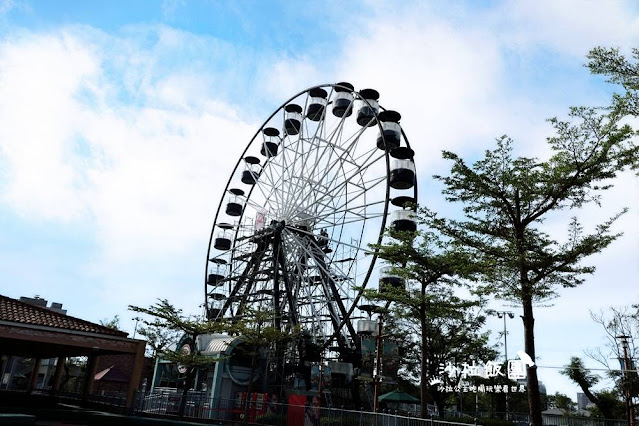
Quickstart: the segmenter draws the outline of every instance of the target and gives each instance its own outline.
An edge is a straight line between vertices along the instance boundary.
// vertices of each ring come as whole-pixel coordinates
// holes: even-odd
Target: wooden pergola
[[[66,315],[54,311],[0,295],[0,355],[25,357],[36,359],[27,391],[29,392],[35,387],[41,359],[57,358],[51,390],[53,397],[59,393],[66,357],[88,356],[87,370],[82,393],[82,401],[87,402],[92,392],[98,357],[102,355],[111,355],[134,354],[134,363],[127,392],[126,409],[132,408],[135,392],[139,385],[144,357],[146,341],[128,338],[127,333]]]

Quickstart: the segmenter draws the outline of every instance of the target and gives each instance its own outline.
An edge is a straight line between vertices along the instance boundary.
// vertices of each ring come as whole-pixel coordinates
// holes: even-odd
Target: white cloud
[[[74,38],[64,34],[56,36],[28,37],[18,44],[4,43],[0,47],[0,60],[3,65],[0,75],[0,138],[3,142],[0,148],[10,172],[10,181],[6,188],[5,201],[21,214],[37,218],[70,220],[82,214],[84,207],[82,201],[83,183],[74,169],[81,164],[72,164],[79,159],[73,150],[78,120],[83,112],[74,97],[83,79],[89,78],[97,72],[96,58],[86,49],[82,48]]]
[[[512,0],[504,4],[495,23],[507,29],[503,34],[503,44],[515,47],[531,48],[548,47],[570,57],[582,57],[595,46],[627,46],[631,40],[636,41],[639,34],[639,20],[637,16],[636,3],[629,1],[604,2],[571,0],[567,1],[557,1],[547,0],[532,2],[521,0]]]

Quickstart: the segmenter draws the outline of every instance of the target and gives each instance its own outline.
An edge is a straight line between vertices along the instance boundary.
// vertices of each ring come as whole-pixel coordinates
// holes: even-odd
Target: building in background
[[[35,294],[34,298],[24,297],[20,297],[20,301],[45,308],[66,315],[67,311],[66,309],[62,309],[62,303],[52,302],[50,306],[47,306],[48,302],[47,300],[42,298]]]
[[[584,411],[588,411],[589,408],[594,406],[594,403],[591,401],[589,399],[584,393],[578,392],[577,395],[577,410],[580,412]]]
[[[6,361],[2,359],[0,371],[0,389],[9,389],[22,390],[27,388],[28,384],[28,379],[31,374],[32,368],[32,359],[13,356],[7,356]],[[56,366],[56,358],[42,359],[38,372],[38,378],[36,383],[36,387],[46,387],[51,380]],[[61,314],[66,315],[67,310],[62,308],[62,303],[53,302],[48,306],[48,301],[36,294],[33,298],[24,296],[19,299],[22,302],[41,307]]]

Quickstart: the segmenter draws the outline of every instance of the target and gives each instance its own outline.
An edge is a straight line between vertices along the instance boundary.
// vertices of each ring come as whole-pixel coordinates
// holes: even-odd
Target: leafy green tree
[[[188,390],[192,387],[196,372],[198,368],[210,365],[219,360],[207,356],[203,356],[195,345],[198,336],[213,333],[225,333],[236,336],[243,341],[237,348],[238,352],[251,360],[251,377],[255,374],[256,362],[260,350],[270,350],[276,353],[276,359],[282,359],[286,344],[295,341],[299,341],[300,334],[299,330],[281,330],[275,327],[276,319],[274,312],[270,310],[246,309],[242,318],[233,320],[220,319],[209,321],[202,316],[187,316],[183,314],[181,309],[177,309],[165,299],[161,299],[153,305],[147,308],[129,306],[129,310],[147,315],[152,318],[142,320],[146,326],[146,330],[153,330],[161,333],[164,338],[172,333],[181,334],[185,337],[182,342],[193,342],[193,344],[184,346],[173,351],[168,350],[166,345],[161,352],[163,358],[176,364],[186,370],[186,377],[179,409],[179,417],[183,417]],[[252,381],[249,381],[248,393],[252,392]],[[156,334],[151,334],[154,339]]]
[[[548,395],[548,404],[558,409],[562,410],[564,414],[575,414],[577,405],[571,398],[564,394],[557,392],[553,395]]]
[[[119,315],[115,315],[111,320],[106,319],[100,320],[100,324],[103,326],[116,330],[120,330],[120,320]]]
[[[623,418],[626,414],[626,408],[621,396],[617,390],[603,390],[596,393],[600,404],[588,408],[591,417],[619,419]],[[600,407],[607,407],[608,413],[607,415],[602,412]]]
[[[620,85],[625,90],[625,94],[615,94],[613,98],[612,108],[621,114],[629,114],[635,116],[639,116],[639,49],[633,47],[630,60],[621,54],[617,48],[612,48],[598,47],[591,50],[588,55],[589,61],[587,65],[592,73],[607,76],[608,82]]]
[[[442,386],[451,385],[458,386],[460,378],[450,378],[441,373],[441,368],[449,363],[460,367],[464,363],[471,364],[480,360],[494,359],[497,355],[496,349],[488,345],[488,332],[482,332],[485,322],[485,316],[480,313],[481,300],[466,300],[454,294],[453,289],[441,284],[434,284],[429,287],[428,295],[424,296],[426,319],[422,327],[414,313],[415,308],[407,304],[393,303],[391,311],[393,319],[386,328],[387,332],[401,341],[401,356],[404,366],[404,375],[422,384],[424,369],[426,373],[427,394],[437,407],[439,412],[443,413],[449,403],[457,404],[459,395],[447,394],[438,389]],[[440,378],[445,381],[440,384],[430,383],[435,378]],[[426,345],[422,344],[425,339]]]
[[[591,388],[602,379],[597,375],[591,373],[584,365],[582,360],[578,357],[572,357],[569,364],[560,373],[568,377],[578,385],[584,394],[597,408],[602,417],[606,419],[614,419],[618,413],[617,406],[620,404],[617,398],[611,398],[611,393],[606,391],[600,392],[596,392]]]
[[[250,359],[251,372],[250,377],[254,377],[258,364],[258,360],[262,351],[269,353],[268,358],[275,362],[274,370],[281,374],[283,368],[284,352],[289,345],[303,341],[303,337],[299,327],[288,330],[282,330],[276,326],[277,320],[276,312],[271,309],[252,308],[246,307],[241,318],[235,321],[227,328],[233,334],[241,336],[242,344],[236,347],[238,354]],[[244,411],[244,424],[249,421],[249,404],[245,399]],[[253,392],[254,380],[249,380],[247,391],[248,395]],[[279,401],[283,400],[284,395],[282,390],[279,386],[276,390]]]
[[[163,330],[168,330],[178,333],[182,333],[193,343],[197,341],[197,336],[229,330],[229,324],[222,322],[209,322],[201,316],[184,315],[181,309],[176,308],[166,299],[160,299],[153,305],[146,308],[129,305],[128,310],[148,315],[151,319],[143,319],[143,323],[148,327]],[[183,392],[178,411],[178,417],[183,418],[186,405],[186,398],[195,378],[197,368],[207,366],[215,362],[213,358],[201,355],[194,344],[190,345],[186,344],[174,351],[165,351],[162,356],[165,359],[175,363],[186,371]]]
[[[460,285],[462,279],[472,277],[474,264],[468,253],[444,242],[434,232],[420,230],[415,233],[391,232],[392,241],[378,247],[379,257],[392,266],[391,273],[402,280],[402,286],[381,285],[378,290],[365,293],[369,299],[386,302],[393,309],[389,326],[403,341],[407,373],[418,375],[422,408],[421,417],[427,416],[427,403],[430,389],[429,381],[437,372],[440,362],[459,356],[457,352],[464,348],[468,351],[484,349],[487,337],[478,331],[485,318],[465,313],[479,305],[481,301],[468,301],[455,296],[451,288]],[[439,392],[432,392],[438,407],[443,408],[444,395]]]
[[[144,338],[147,342],[147,347],[148,355],[155,360],[157,358],[169,350],[173,345],[177,344],[181,334],[178,331],[161,327],[157,325],[148,325],[146,326],[141,326],[138,330],[138,334]]]
[[[568,225],[568,240],[560,243],[542,230],[543,222],[554,212],[579,208],[591,202],[599,203],[600,191],[610,187],[612,178],[629,166],[636,165],[639,152],[629,141],[633,134],[629,126],[620,124],[621,115],[615,113],[605,114],[590,108],[572,108],[570,114],[571,121],[549,120],[556,132],[548,141],[553,156],[543,162],[536,158],[513,157],[513,141],[505,136],[498,138],[496,149],[487,151],[483,158],[471,165],[452,152],[444,151],[443,157],[454,162],[449,176],[436,176],[445,186],[444,193],[449,201],[462,203],[465,218],[458,220],[433,217],[432,226],[457,244],[471,250],[484,266],[482,291],[501,299],[522,304],[525,350],[534,362],[536,358],[534,335],[534,305],[557,296],[557,288],[572,288],[584,282],[584,274],[592,274],[595,268],[582,263],[588,256],[600,252],[621,235],[611,232],[611,227],[624,210],[597,226],[592,234],[586,234],[575,217]],[[541,402],[536,364],[528,367],[528,391],[531,422],[541,424]]]

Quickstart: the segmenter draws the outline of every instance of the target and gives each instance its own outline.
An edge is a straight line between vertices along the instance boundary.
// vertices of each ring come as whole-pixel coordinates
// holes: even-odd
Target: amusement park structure
[[[249,142],[232,170],[217,209],[209,241],[204,288],[206,316],[209,321],[239,321],[257,311],[272,313],[268,326],[292,337],[284,343],[277,342],[260,352],[259,379],[233,380],[233,391],[245,391],[250,381],[255,389],[284,398],[289,391],[332,393],[359,403],[361,383],[376,379],[363,373],[362,339],[376,335],[378,327],[372,316],[376,307],[365,303],[362,296],[366,289],[377,288],[381,279],[395,285],[405,285],[399,278],[382,274],[374,245],[383,243],[388,228],[403,231],[416,231],[417,180],[413,151],[400,124],[401,114],[380,107],[378,91],[371,89],[355,90],[352,84],[342,82],[311,87],[288,99],[268,117]],[[221,345],[217,352],[231,354],[226,359],[231,366],[224,371],[231,376],[241,367],[240,362],[231,363],[233,339],[209,337],[199,350],[209,354],[216,341]],[[221,386],[220,376],[206,388]]]

